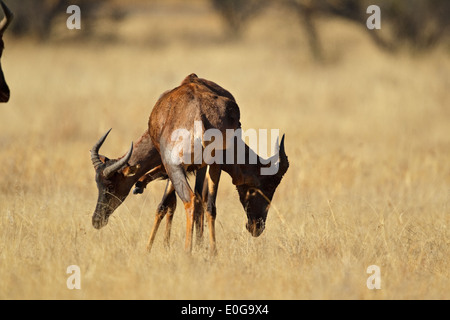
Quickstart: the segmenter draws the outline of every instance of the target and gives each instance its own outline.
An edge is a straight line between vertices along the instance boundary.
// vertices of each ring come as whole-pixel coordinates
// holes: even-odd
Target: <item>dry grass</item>
[[[0,107],[0,299],[7,299],[326,299],[448,299],[450,290],[449,237],[450,215],[450,113],[449,105],[450,65],[448,54],[439,51],[420,57],[386,55],[379,51],[355,28],[340,21],[324,21],[321,25],[328,61],[324,66],[311,63],[302,34],[296,32],[296,20],[285,12],[272,12],[252,23],[241,41],[227,42],[220,39],[221,23],[207,9],[193,12],[189,26],[185,28],[189,17],[170,19],[170,9],[162,15],[138,16],[124,20],[119,29],[122,37],[133,34],[135,38],[106,44],[57,42],[45,45],[8,39],[3,61],[5,73],[12,91],[11,102]],[[240,105],[244,128],[277,128],[286,133],[286,145],[291,167],[276,193],[263,236],[253,239],[244,228],[246,218],[229,178],[224,175],[219,189],[217,232],[219,255],[212,259],[208,254],[206,242],[190,256],[183,254],[185,216],[180,204],[175,215],[171,250],[165,250],[159,233],[152,254],[146,254],[145,246],[155,210],[163,191],[164,182],[152,183],[143,196],[130,196],[114,214],[108,226],[98,232],[91,225],[91,215],[95,207],[97,192],[89,156],[89,148],[107,128],[114,128],[102,152],[112,158],[123,154],[130,142],[145,130],[149,113],[160,93],[175,86],[191,71],[219,83],[232,92]],[[68,290],[66,268],[73,264],[81,266],[82,290]],[[366,267],[374,264],[381,267],[382,290],[368,290]]]

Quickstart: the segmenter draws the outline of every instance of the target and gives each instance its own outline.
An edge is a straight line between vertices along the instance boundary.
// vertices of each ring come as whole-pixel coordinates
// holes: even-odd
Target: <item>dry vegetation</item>
[[[253,22],[240,41],[228,42],[221,38],[222,22],[200,1],[187,12],[161,6],[148,14],[131,15],[117,26],[117,40],[105,43],[56,41],[43,45],[23,40],[8,39],[2,62],[12,93],[11,102],[0,107],[0,299],[7,299],[330,299],[448,299],[450,290],[450,111],[449,107],[450,61],[448,54],[441,49],[424,56],[386,55],[377,50],[363,32],[341,21],[322,21],[320,25],[327,58],[325,65],[312,64],[295,16],[283,11],[268,12]],[[243,128],[277,128],[286,133],[286,146],[291,166],[275,195],[263,236],[253,239],[245,229],[245,215],[229,178],[223,174],[218,197],[217,235],[219,254],[214,259],[209,256],[206,241],[189,256],[183,253],[185,217],[180,204],[175,215],[171,250],[165,250],[159,233],[151,255],[144,251],[156,207],[163,193],[164,182],[152,183],[142,196],[130,196],[111,218],[108,226],[98,232],[91,225],[91,216],[96,203],[97,191],[89,155],[90,146],[109,128],[114,128],[102,152],[113,158],[122,155],[131,141],[145,131],[149,114],[160,93],[175,86],[191,71],[219,83],[232,92],[240,105]],[[66,268],[73,264],[81,266],[82,290],[68,290]],[[381,267],[382,290],[368,290],[366,267],[374,264]]]

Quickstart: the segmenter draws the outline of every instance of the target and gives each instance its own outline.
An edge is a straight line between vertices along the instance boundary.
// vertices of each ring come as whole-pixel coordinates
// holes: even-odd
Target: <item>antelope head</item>
[[[3,10],[5,16],[4,17],[0,23],[0,58],[1,58],[4,48],[3,35],[5,31],[11,22],[13,18],[13,14],[9,9],[4,3],[3,1],[0,1],[0,4]],[[0,102],[8,102],[10,97],[10,91],[5,79],[4,76],[0,63]]]
[[[284,134],[281,143],[278,147],[278,152],[273,156],[278,158],[277,166],[278,168],[277,172],[273,175],[258,175],[257,178],[259,181],[258,186],[246,184],[236,186],[239,194],[240,201],[246,211],[247,217],[246,229],[250,232],[252,236],[257,237],[262,234],[265,228],[265,224],[268,212],[273,196],[285,173],[287,172],[289,165],[288,159],[285,152],[284,141]]]
[[[99,154],[100,149],[111,129],[106,134],[101,137],[91,150],[91,158],[96,174],[96,181],[99,194],[95,211],[92,217],[92,224],[97,229],[104,227],[108,222],[109,217],[114,211],[126,198],[135,180],[126,178],[134,175],[136,168],[128,165],[130,159],[133,151],[133,143],[126,155],[118,159],[109,159]]]

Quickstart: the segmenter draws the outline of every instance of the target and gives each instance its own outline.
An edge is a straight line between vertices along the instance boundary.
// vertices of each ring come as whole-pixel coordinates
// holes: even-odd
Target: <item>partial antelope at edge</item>
[[[13,14],[6,5],[3,1],[0,1],[1,6],[5,16],[0,23],[0,59],[1,59],[5,45],[4,47],[3,35],[12,21],[14,16]],[[5,78],[0,61],[0,102],[8,102],[10,98],[10,90],[6,82]]]

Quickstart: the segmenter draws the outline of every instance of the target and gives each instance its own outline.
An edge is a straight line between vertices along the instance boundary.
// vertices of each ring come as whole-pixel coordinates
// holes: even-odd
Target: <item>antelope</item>
[[[146,184],[158,178],[169,179],[162,200],[158,207],[146,250],[150,250],[161,221],[167,215],[165,242],[168,243],[172,218],[176,205],[176,194],[182,200],[186,214],[186,227],[185,250],[190,253],[192,248],[194,224],[198,240],[203,232],[203,216],[206,211],[209,232],[210,248],[212,252],[216,252],[215,226],[216,212],[216,198],[221,171],[225,171],[231,178],[238,191],[240,201],[247,215],[246,229],[256,238],[263,232],[271,200],[289,165],[284,146],[284,135],[278,148],[278,152],[274,157],[279,158],[277,174],[271,175],[261,175],[261,168],[267,166],[268,161],[261,161],[260,157],[254,165],[247,162],[243,164],[221,162],[217,163],[195,162],[178,161],[177,156],[194,159],[194,154],[179,154],[178,142],[172,139],[173,132],[182,127],[194,133],[193,125],[196,121],[202,124],[203,130],[216,129],[223,133],[228,129],[237,129],[241,128],[239,107],[231,93],[209,80],[198,78],[194,73],[184,79],[180,86],[162,94],[156,103],[150,115],[148,129],[130,148],[126,154],[120,158],[112,160],[98,154],[100,149],[110,131],[101,137],[91,150],[91,159],[96,172],[96,182],[99,193],[96,208],[92,217],[93,226],[98,229],[106,225],[109,217],[128,195],[133,185],[137,186],[132,193],[141,193]],[[190,187],[187,178],[187,172],[196,172],[196,179],[194,191]],[[252,149],[245,144],[245,154],[247,160],[254,153]],[[227,149],[227,141],[221,141],[223,149]],[[202,147],[206,148],[209,143],[202,140]]]
[[[3,10],[5,16],[0,23],[0,58],[1,58],[4,48],[3,35],[6,30],[13,19],[13,14],[2,0],[0,4]],[[10,97],[10,91],[5,79],[0,62],[0,102],[8,102]]]

